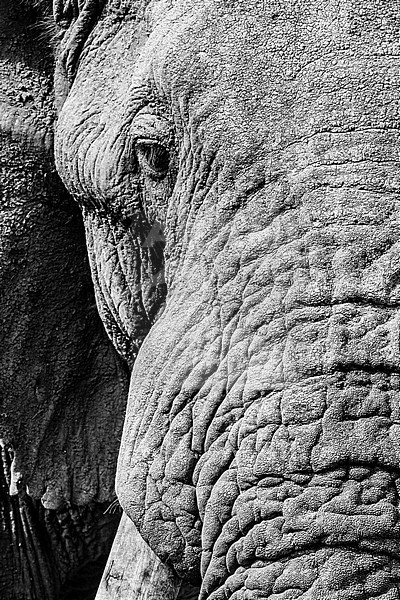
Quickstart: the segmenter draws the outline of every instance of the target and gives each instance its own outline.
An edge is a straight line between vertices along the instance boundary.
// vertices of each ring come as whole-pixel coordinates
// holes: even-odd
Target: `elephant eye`
[[[165,177],[168,171],[170,159],[168,150],[161,144],[152,140],[138,140],[136,143],[136,149],[139,163],[145,173],[152,178],[157,179],[161,179]]]

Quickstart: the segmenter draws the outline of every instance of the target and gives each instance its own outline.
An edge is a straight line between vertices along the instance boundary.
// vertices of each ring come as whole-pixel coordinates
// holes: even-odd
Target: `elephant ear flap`
[[[0,435],[3,454],[13,456],[11,492],[23,492],[26,485],[33,498],[42,498],[47,508],[58,508],[62,503],[83,505],[93,502],[110,502],[115,498],[114,479],[128,391],[129,371],[108,340],[96,309],[80,212],[55,173],[54,161],[50,151],[54,125],[49,120],[52,83],[48,68],[51,52],[36,39],[37,8],[48,3],[28,1],[29,10],[25,15],[22,4],[17,10],[0,10],[4,25],[5,45],[1,63],[23,65],[15,70],[7,67],[2,75],[5,93],[1,103],[0,126],[0,154],[2,158],[0,221],[0,321]],[[20,93],[27,81],[35,97],[21,108]],[[8,475],[8,459],[3,461]],[[76,0],[64,3],[73,7]]]
[[[165,302],[166,290],[164,275],[163,249],[165,244],[161,227],[156,221],[151,227],[141,213],[135,221],[117,221],[111,216],[101,215],[93,210],[83,209],[88,251],[98,310],[109,337],[120,354],[131,367],[143,341],[154,321],[160,313]]]
[[[23,205],[29,215],[21,232],[21,216],[18,211],[7,216],[14,230],[10,235],[5,265],[12,275],[12,285],[7,285],[8,277],[6,270],[2,273],[2,339],[0,357],[0,435],[6,448],[12,449],[14,456],[10,489],[16,494],[26,482],[30,496],[41,498],[46,508],[59,508],[63,503],[81,505],[91,502],[111,502],[115,497],[114,482],[116,465],[128,391],[129,371],[108,340],[96,309],[92,283],[88,266],[84,233],[78,208],[67,196],[60,183],[47,178],[47,189],[31,190],[32,196],[36,193],[58,199],[56,208],[41,202]],[[21,264],[20,255],[26,257]]]

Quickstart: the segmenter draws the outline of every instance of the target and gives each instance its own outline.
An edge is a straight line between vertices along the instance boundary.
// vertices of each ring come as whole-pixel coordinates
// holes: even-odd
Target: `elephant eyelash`
[[[158,142],[151,140],[138,140],[136,143],[136,151],[139,164],[147,175],[155,179],[161,179],[165,177],[169,169],[170,157],[167,148]]]

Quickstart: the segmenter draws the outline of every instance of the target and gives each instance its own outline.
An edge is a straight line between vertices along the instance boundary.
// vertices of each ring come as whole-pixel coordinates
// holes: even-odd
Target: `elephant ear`
[[[7,231],[3,227],[0,235],[5,259],[0,274],[2,328],[0,344],[0,402],[1,408],[0,435],[15,451],[11,492],[16,493],[26,482],[31,496],[41,498],[46,508],[59,508],[64,502],[81,505],[91,502],[110,502],[115,498],[114,477],[128,390],[129,370],[117,355],[106,335],[96,309],[80,214],[59,183],[44,184],[40,176],[37,189],[31,189],[29,199],[20,195],[15,199],[23,205],[17,210],[11,203],[6,206],[7,213],[0,216],[3,222],[7,218]],[[17,158],[26,165],[27,156],[20,152]],[[33,166],[46,169],[39,159]],[[13,184],[24,184],[20,177]]]
[[[11,491],[18,492],[27,484],[30,495],[42,499],[47,508],[58,508],[62,503],[81,505],[91,502],[109,502],[115,498],[114,478],[128,388],[129,371],[108,340],[96,309],[80,211],[67,193],[55,172],[51,148],[52,124],[49,120],[52,108],[51,86],[51,49],[33,39],[32,22],[18,18],[17,26],[12,20],[14,13],[6,7],[5,14],[0,8],[0,19],[6,18],[4,30],[10,38],[4,47],[11,53],[0,61],[6,100],[0,104],[0,182],[2,202],[0,209],[0,394],[0,436],[2,444],[14,452]]]

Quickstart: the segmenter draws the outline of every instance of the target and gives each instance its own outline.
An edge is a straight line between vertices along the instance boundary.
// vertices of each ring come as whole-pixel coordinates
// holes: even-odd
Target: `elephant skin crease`
[[[55,144],[56,165],[66,186],[82,206],[99,311],[116,346],[134,364],[117,474],[117,492],[122,506],[156,554],[184,579],[201,585],[200,600],[310,599],[332,598],[336,600],[399,599],[399,403],[400,369],[399,340],[400,267],[399,74],[400,7],[399,2],[285,1],[228,2],[220,0],[149,0],[128,5],[109,0],[82,50],[72,86],[59,115]],[[165,239],[153,257],[143,254],[143,232],[158,223]],[[156,286],[147,275],[156,272]]]

